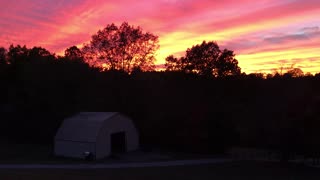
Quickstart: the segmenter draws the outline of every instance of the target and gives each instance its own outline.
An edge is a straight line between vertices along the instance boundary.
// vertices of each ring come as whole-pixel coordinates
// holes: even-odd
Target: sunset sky
[[[165,57],[171,54],[178,56],[184,55],[186,49],[205,40],[210,41],[217,41],[221,48],[227,48],[235,51],[239,65],[245,73],[258,72],[270,72],[275,68],[291,66],[292,64],[306,72],[320,72],[320,0],[206,0],[9,0],[0,0],[0,45],[8,48],[11,43],[15,45],[40,46],[59,54],[72,45],[80,46],[84,43],[89,41],[92,35],[110,23],[120,24],[126,20],[130,25],[140,26],[145,30],[159,36],[160,48],[157,52],[157,64],[163,64]]]

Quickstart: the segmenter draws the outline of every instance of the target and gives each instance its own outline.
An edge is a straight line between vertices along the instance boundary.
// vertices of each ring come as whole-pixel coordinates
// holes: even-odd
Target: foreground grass
[[[42,179],[51,180],[69,180],[73,179],[78,180],[84,180],[88,179],[93,180],[125,180],[123,179],[138,180],[148,179],[157,180],[171,179],[200,180],[212,179],[217,180],[217,179],[230,180],[270,180],[268,179],[275,180],[316,180],[320,179],[320,170],[316,168],[307,167],[295,164],[287,164],[264,162],[236,162],[234,163],[228,163],[209,165],[189,166],[146,168],[114,169],[82,170],[49,170],[51,169],[43,170],[12,170],[0,169],[0,179],[17,180],[44,180]]]
[[[174,153],[167,150],[158,150],[154,152],[147,152],[129,153],[129,157],[125,154],[122,156],[108,157],[104,159],[95,161],[87,161],[79,159],[66,158],[58,157],[54,156],[53,145],[24,144],[12,143],[3,143],[0,149],[0,164],[85,164],[108,163],[112,163],[135,162],[154,162],[159,161],[180,160],[193,159],[210,158],[214,158],[217,156],[203,154],[181,153]]]

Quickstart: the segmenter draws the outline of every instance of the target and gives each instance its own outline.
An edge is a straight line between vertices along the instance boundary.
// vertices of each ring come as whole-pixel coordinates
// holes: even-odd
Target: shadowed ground
[[[320,179],[320,172],[318,168],[307,167],[297,164],[287,164],[267,162],[247,162],[244,161],[240,162],[234,162],[211,165],[183,166],[165,167],[160,167],[113,169],[83,170],[53,170],[45,169],[37,170],[38,169],[26,170],[0,169],[0,179],[13,179],[40,180],[44,179],[53,180],[67,180],[71,179],[80,180],[88,179],[95,180],[106,180],[104,179],[113,180],[128,179],[133,180],[152,179],[156,180],[171,179],[197,179],[201,180],[204,179],[249,180],[253,179],[262,180],[272,179],[273,180],[292,180],[301,179],[316,180]]]

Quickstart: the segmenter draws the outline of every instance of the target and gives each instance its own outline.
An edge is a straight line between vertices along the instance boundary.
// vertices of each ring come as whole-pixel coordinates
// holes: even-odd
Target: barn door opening
[[[122,153],[126,152],[126,136],[125,132],[117,132],[119,133],[115,133],[111,134],[111,153],[113,154],[118,153]]]

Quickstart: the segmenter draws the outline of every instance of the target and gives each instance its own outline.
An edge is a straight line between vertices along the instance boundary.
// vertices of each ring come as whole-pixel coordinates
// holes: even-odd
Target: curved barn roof
[[[95,142],[97,137],[100,130],[103,126],[105,122],[109,120],[114,116],[120,113],[117,112],[82,112],[78,114],[69,118],[65,119],[58,131],[55,137],[56,140],[65,140],[79,142]]]

